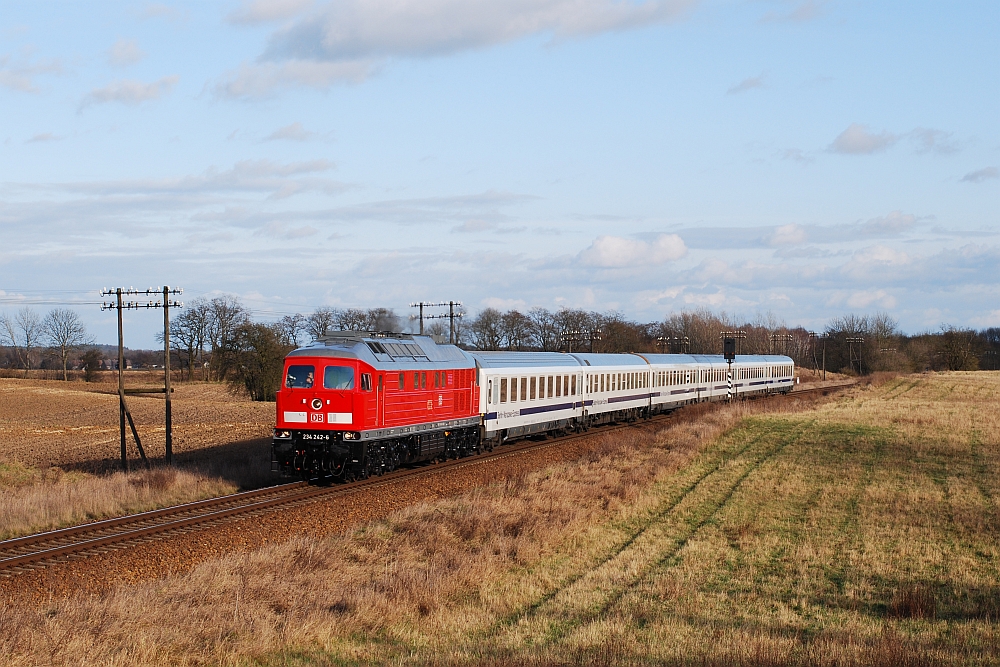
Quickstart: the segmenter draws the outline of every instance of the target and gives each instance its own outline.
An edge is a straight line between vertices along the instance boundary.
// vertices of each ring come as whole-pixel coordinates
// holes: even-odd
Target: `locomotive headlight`
[[[291,439],[291,431],[287,430],[279,430],[275,429],[274,433],[274,437],[278,439]]]
[[[358,434],[350,432],[344,432],[343,436],[345,440],[353,440],[357,439],[358,435]]]

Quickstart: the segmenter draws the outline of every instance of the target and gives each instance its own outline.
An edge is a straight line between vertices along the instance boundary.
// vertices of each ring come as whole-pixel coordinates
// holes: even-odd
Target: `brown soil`
[[[0,462],[40,469],[53,467],[90,472],[104,472],[119,468],[120,457],[117,385],[112,382],[89,383],[85,382],[0,378]],[[268,437],[274,421],[274,403],[258,403],[230,394],[223,385],[211,383],[176,383],[172,397],[173,447],[178,463],[214,467],[218,459],[241,460],[267,458]],[[154,461],[163,459],[165,435],[163,395],[127,395],[127,402],[148,457]],[[126,387],[162,387],[162,376],[138,372],[127,374]],[[129,433],[128,449],[130,460],[139,458]]]

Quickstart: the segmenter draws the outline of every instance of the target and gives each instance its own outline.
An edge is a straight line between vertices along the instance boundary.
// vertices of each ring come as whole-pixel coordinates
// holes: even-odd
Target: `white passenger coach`
[[[519,352],[466,352],[478,364],[480,399],[479,403],[484,437],[488,440],[508,440],[536,433],[567,428],[584,429],[594,424],[633,419],[697,402],[725,400],[730,391],[729,365],[721,355],[554,353]],[[779,355],[738,355],[732,365],[732,392],[737,398],[765,394],[790,392],[794,383],[794,363],[790,357]]]

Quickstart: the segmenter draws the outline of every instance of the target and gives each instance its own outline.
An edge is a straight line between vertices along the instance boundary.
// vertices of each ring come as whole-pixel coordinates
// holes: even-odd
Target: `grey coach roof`
[[[469,351],[465,353],[478,361],[480,366],[486,368],[523,368],[543,366],[562,367],[580,367],[579,362],[570,355],[554,352],[508,352],[486,351]]]
[[[573,353],[568,355],[577,358],[582,365],[594,367],[620,366],[627,365],[646,366],[646,361],[641,357],[634,354],[581,353]]]
[[[649,364],[709,364],[726,363],[724,355],[656,354],[643,354],[642,356],[649,360]],[[782,355],[737,355],[733,363],[740,364],[769,363],[793,363],[792,358]]]

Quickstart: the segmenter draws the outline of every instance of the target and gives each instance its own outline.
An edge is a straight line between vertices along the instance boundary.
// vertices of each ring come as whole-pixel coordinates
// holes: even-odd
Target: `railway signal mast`
[[[723,345],[724,357],[728,364],[727,381],[727,401],[732,402],[734,398],[732,364],[735,358],[736,352],[736,339],[732,337],[725,337],[723,340]]]
[[[118,387],[120,414],[120,448],[122,467],[127,472],[129,467],[127,455],[125,424],[127,420],[142,461],[149,467],[148,461],[126,402],[123,377],[124,363],[123,324],[123,310],[162,308],[164,315],[164,371],[165,419],[165,462],[172,465],[172,430],[171,407],[170,366],[169,307],[183,307],[183,303],[171,300],[169,296],[182,294],[184,289],[165,286],[161,288],[152,288],[142,291],[131,288],[102,289],[101,296],[116,296],[115,302],[102,302],[102,310],[116,310],[118,319]],[[162,296],[159,300],[135,301],[123,301],[123,296],[139,296]],[[154,393],[154,391],[144,391],[141,393]]]

